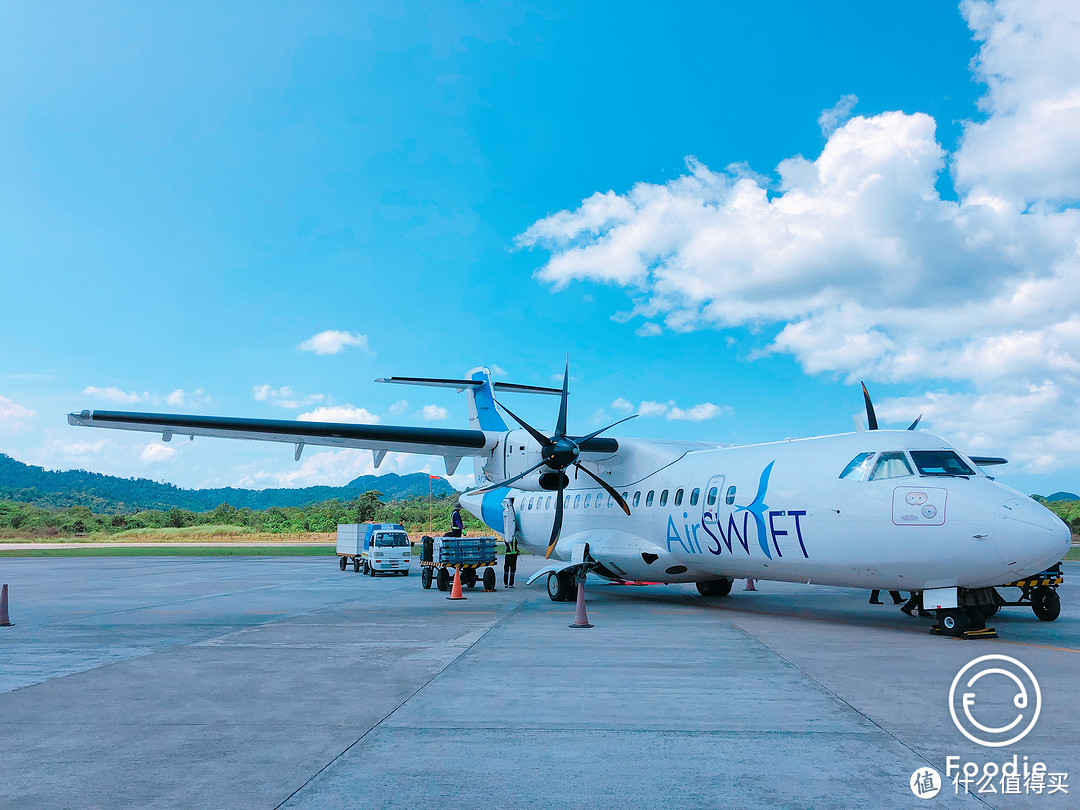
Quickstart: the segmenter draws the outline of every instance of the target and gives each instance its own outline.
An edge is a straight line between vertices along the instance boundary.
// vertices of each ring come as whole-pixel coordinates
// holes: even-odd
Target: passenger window
[[[581,498],[580,494],[574,496],[574,508],[576,509],[579,507]]]
[[[696,506],[699,500],[700,494],[700,488],[695,488],[692,492],[690,496],[690,506]]]
[[[569,508],[570,504],[570,497],[571,497],[568,493],[565,497],[564,505],[564,509]]]
[[[663,490],[660,495],[659,505],[662,507],[667,505],[668,497],[669,490]]]
[[[873,454],[870,452],[865,452],[859,454],[852,459],[844,469],[839,478],[845,480],[854,480],[859,481],[863,480]]]
[[[601,508],[603,500],[603,495],[598,493],[595,499],[595,508]]]
[[[725,503],[729,505],[734,504],[736,493],[736,486],[732,486],[727,489],[725,499]]]
[[[870,476],[870,480],[877,480],[890,479],[909,476],[914,474],[904,452],[887,452],[881,453]]]
[[[612,508],[614,503],[614,499],[613,497],[609,495],[607,504],[608,508]]]
[[[632,506],[636,508],[639,504],[641,492],[636,490],[633,497]]]
[[[683,489],[678,489],[675,494],[674,503],[675,506],[681,506],[683,501],[684,491]]]
[[[583,508],[589,508],[591,498],[591,494],[586,494],[584,497]]]
[[[707,504],[710,506],[714,505],[716,502],[718,490],[714,487],[710,488],[707,494]]]
[[[534,499],[530,498],[528,502],[527,509],[527,510],[531,510],[533,509]]]
[[[552,498],[553,497],[549,496],[546,500],[545,507],[545,509],[550,510],[552,502]]]
[[[646,507],[651,507],[653,502],[654,496],[654,491],[648,491],[646,498]]]

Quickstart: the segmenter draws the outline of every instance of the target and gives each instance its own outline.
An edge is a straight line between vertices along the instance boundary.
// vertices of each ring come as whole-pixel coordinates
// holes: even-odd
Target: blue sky
[[[583,431],[641,409],[623,435],[744,442],[847,431],[862,407],[858,379],[867,379],[883,422],[905,427],[913,418],[972,453],[1009,455],[1001,479],[1028,493],[1080,489],[1076,397],[1080,390],[1078,234],[1080,69],[1074,50],[1078,14],[1067,2],[909,3],[902,10],[859,3],[684,4],[570,3],[103,3],[0,5],[0,267],[6,304],[0,335],[0,450],[29,463],[167,480],[184,486],[337,484],[371,471],[371,453],[327,450],[293,463],[291,447],[211,440],[165,445],[142,436],[67,427],[65,412],[93,408],[462,426],[465,403],[452,392],[374,385],[372,379],[393,374],[451,376],[485,363],[511,382],[550,384],[569,354],[572,377],[571,421]],[[518,410],[544,429],[555,422],[554,400],[518,397]],[[396,457],[382,471],[442,470],[438,459]]]

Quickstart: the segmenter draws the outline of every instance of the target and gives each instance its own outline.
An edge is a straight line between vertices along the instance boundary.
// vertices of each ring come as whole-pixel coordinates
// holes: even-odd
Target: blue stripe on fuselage
[[[509,487],[502,487],[484,493],[481,504],[481,519],[493,530],[501,534],[503,530],[503,508],[502,504],[509,492]]]

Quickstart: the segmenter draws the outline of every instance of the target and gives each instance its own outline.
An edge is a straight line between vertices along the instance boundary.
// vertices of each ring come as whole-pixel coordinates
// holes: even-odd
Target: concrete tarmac
[[[12,626],[0,630],[0,808],[106,807],[619,807],[1076,807],[1079,791],[1080,563],[1066,563],[1062,616],[1054,623],[1039,622],[1028,608],[1005,608],[991,621],[1001,639],[966,642],[928,635],[929,620],[908,619],[890,605],[870,606],[867,591],[762,582],[749,594],[738,580],[730,598],[704,599],[690,586],[615,586],[588,582],[589,630],[569,629],[575,605],[550,603],[542,583],[499,591],[466,590],[466,602],[421,587],[419,577],[373,578],[338,570],[335,558],[0,558],[0,583],[10,583]],[[1009,655],[1029,666],[1041,685],[1042,712],[1029,736],[1007,748],[984,748],[964,738],[949,716],[948,695],[953,676],[972,658],[991,653]],[[948,755],[984,767],[1015,755],[1067,775],[1068,792],[1003,794],[1005,783],[988,779],[979,795],[957,795],[950,780],[933,800],[918,799],[908,785],[914,771],[930,766],[945,774]],[[519,573],[535,570],[543,561],[523,556]]]

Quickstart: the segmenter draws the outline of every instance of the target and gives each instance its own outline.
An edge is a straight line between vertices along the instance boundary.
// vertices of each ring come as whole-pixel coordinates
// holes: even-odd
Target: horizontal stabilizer
[[[288,443],[440,455],[456,458],[487,455],[498,442],[499,436],[480,430],[472,430],[286,420],[276,420],[189,415],[84,410],[67,416],[70,425],[159,433],[166,442],[174,435],[199,436],[284,442]]]
[[[438,378],[396,377],[380,378],[374,380],[379,383],[386,383],[435,387],[454,388],[460,392],[470,388],[477,388],[484,384],[484,380],[469,380]],[[493,382],[492,387],[498,392],[539,394],[550,395],[561,395],[561,389],[497,382]]]

